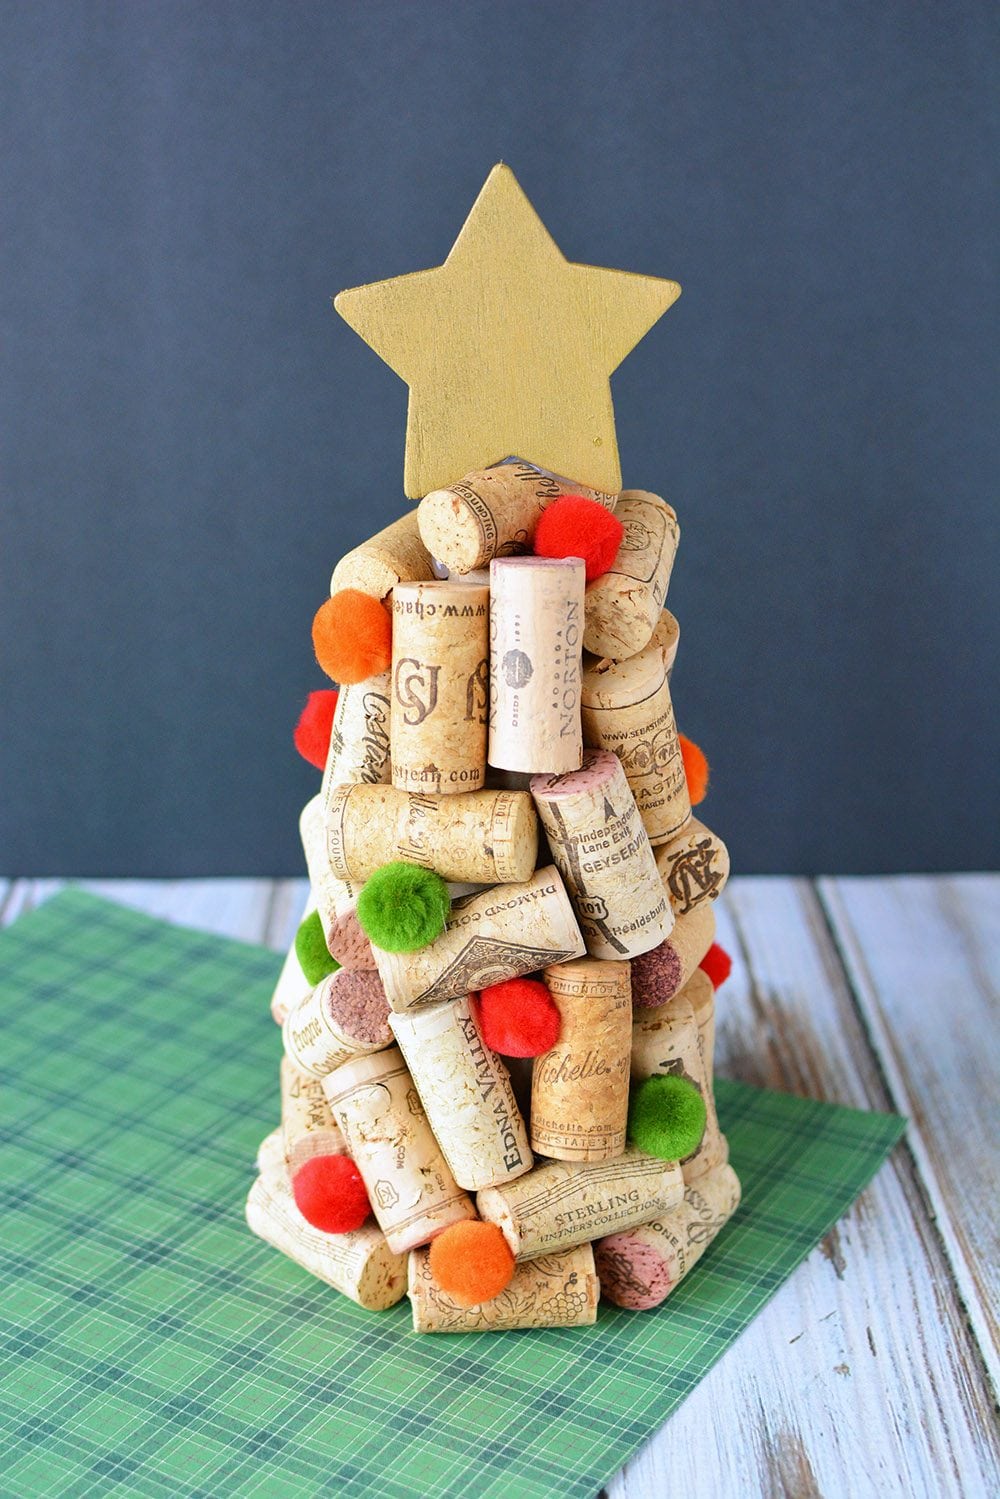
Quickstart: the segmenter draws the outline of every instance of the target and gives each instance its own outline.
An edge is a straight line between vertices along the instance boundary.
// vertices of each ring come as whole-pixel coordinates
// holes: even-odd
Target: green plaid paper
[[[3,1244],[0,1325],[5,1361],[0,1397],[4,1492],[19,1496],[300,1496],[326,1493],[370,1499],[591,1497],[684,1398],[869,1180],[902,1132],[904,1121],[719,1082],[717,1104],[745,1194],[739,1214],[661,1310],[637,1315],[602,1306],[596,1328],[417,1338],[410,1329],[408,1302],[382,1314],[364,1312],[249,1235],[242,1214],[257,1144],[277,1120],[279,1038],[266,1008],[281,960],[270,951],[173,927],[71,889],[0,934]]]

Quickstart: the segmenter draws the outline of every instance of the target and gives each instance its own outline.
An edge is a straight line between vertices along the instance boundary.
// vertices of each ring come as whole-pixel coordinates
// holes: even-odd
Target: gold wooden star
[[[467,472],[516,456],[582,484],[604,490],[619,490],[621,481],[609,376],[681,292],[671,280],[567,262],[508,167],[501,163],[492,169],[444,265],[341,292],[333,302],[342,317],[410,387],[404,472],[405,495],[413,499],[456,481]]]

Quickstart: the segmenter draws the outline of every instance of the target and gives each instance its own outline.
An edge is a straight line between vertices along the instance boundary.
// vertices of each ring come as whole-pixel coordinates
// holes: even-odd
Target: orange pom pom
[[[312,637],[317,661],[326,674],[341,684],[357,683],[386,670],[391,662],[392,627],[390,614],[380,601],[358,590],[344,589],[335,594],[319,608],[313,620]]]
[[[679,740],[688,788],[689,797],[692,807],[703,801],[708,791],[710,768],[704,752],[691,740],[680,733]]]
[[[338,696],[337,691],[332,689],[311,692],[294,731],[294,744],[300,755],[315,767],[321,770],[325,769],[332,729],[332,724]]]
[[[515,1259],[498,1225],[477,1220],[467,1220],[453,1224],[432,1240],[430,1247],[430,1270],[437,1284],[461,1306],[470,1307],[492,1299],[505,1289],[514,1274]]]

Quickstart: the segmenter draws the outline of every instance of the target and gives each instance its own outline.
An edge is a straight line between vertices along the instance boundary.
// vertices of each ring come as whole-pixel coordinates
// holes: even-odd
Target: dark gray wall
[[[568,257],[675,277],[686,293],[615,377],[625,482],[662,491],[678,508],[684,534],[670,599],[684,630],[674,689],[681,726],[710,751],[716,780],[705,810],[743,871],[969,868],[993,863],[998,812],[987,683],[996,655],[996,466],[989,91],[996,8],[983,3],[646,3],[359,3],[259,0],[97,4],[28,0],[0,12],[2,396],[0,867],[11,873],[298,873],[297,812],[317,782],[289,745],[301,698],[324,681],[311,659],[309,628],[336,556],[399,513],[406,388],[331,312],[336,289],[440,262],[494,160],[507,159]]]

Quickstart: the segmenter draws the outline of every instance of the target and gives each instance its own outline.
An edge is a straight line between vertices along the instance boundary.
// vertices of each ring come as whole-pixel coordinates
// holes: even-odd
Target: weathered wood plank
[[[878,878],[841,878],[821,881],[820,893],[891,1093],[912,1121],[908,1140],[975,1335],[996,1390],[1000,1390],[1000,1234],[996,1209],[1000,1198],[1000,1152],[997,1148],[997,1121],[1000,1116],[998,1013],[1000,994],[1000,875]]]
[[[857,1203],[651,1442],[608,1487],[610,1499],[661,1499],[667,1491],[708,1495],[772,1496],[975,1495],[997,1492],[998,1456],[993,1413],[960,1303],[907,1151],[902,1146]],[[719,912],[720,940],[735,956],[734,976],[719,995],[719,1074],[862,1107],[890,1106],[819,903],[808,881],[745,878],[732,880]]]

